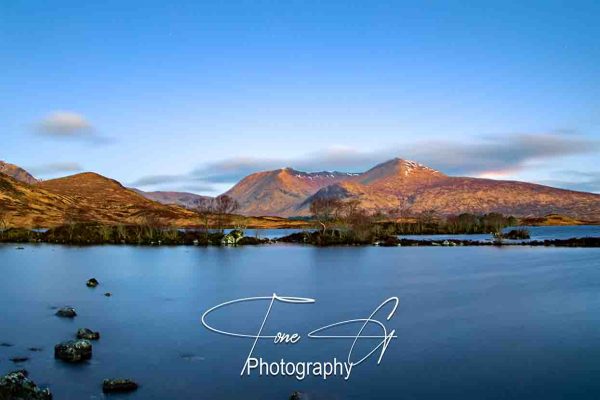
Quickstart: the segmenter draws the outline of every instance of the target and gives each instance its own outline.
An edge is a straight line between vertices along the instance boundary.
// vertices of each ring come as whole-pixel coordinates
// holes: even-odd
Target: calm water
[[[513,229],[523,228],[528,230],[531,236],[530,240],[570,239],[570,238],[593,237],[600,237],[600,225],[583,225],[579,226],[533,226],[513,227],[505,228],[503,232],[507,232]],[[403,238],[421,240],[444,240],[448,239],[475,240],[483,241],[492,239],[490,234],[449,234],[447,235],[400,235],[399,237]],[[517,240],[518,243],[524,240]]]
[[[32,358],[18,367],[28,369],[36,383],[49,385],[56,399],[103,399],[100,384],[103,378],[123,376],[136,379],[142,386],[136,393],[117,398],[146,399],[188,398],[199,399],[287,399],[293,390],[303,390],[315,399],[600,399],[600,250],[560,248],[431,248],[377,248],[373,247],[321,248],[279,245],[232,248],[100,246],[83,248],[47,245],[26,245],[24,250],[0,245],[0,342],[14,343],[14,347],[0,347],[0,373],[17,368],[7,359],[24,355]],[[238,376],[251,345],[250,341],[213,334],[202,327],[199,319],[205,310],[224,301],[251,296],[268,296],[272,293],[316,298],[316,305],[276,305],[266,328],[271,334],[278,330],[305,333],[335,321],[365,317],[386,297],[399,296],[401,302],[396,316],[387,326],[397,329],[398,337],[391,343],[379,367],[373,358],[353,370],[350,380],[308,378],[303,381],[280,377]],[[326,361],[347,356],[349,341],[311,341],[303,337],[297,345],[276,347],[266,340],[259,343],[254,354],[272,360]],[[93,360],[81,365],[68,365],[53,358],[53,344],[72,337],[79,326],[101,331],[102,339],[94,344]],[[222,328],[257,330],[265,308],[264,303],[229,310],[211,320]],[[73,305],[80,315],[73,320],[56,318],[52,306]],[[85,280],[94,276],[102,283],[96,290],[85,287]],[[40,353],[26,350],[32,346],[44,348]],[[103,297],[105,291],[113,292],[113,297]]]

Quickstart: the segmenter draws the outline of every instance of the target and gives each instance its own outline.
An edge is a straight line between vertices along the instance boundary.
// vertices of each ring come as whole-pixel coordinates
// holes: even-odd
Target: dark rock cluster
[[[28,374],[26,370],[21,370],[8,373],[0,378],[0,400],[52,400],[52,395],[49,389],[40,389],[32,380],[28,378]]]

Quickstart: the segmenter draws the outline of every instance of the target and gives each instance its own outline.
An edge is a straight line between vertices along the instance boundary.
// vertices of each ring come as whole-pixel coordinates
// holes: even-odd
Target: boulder
[[[58,309],[55,314],[60,317],[69,318],[73,318],[78,315],[77,314],[74,308],[70,307],[63,307],[59,309]]]
[[[104,393],[110,393],[127,392],[134,391],[138,389],[138,384],[130,379],[104,379],[102,388]]]
[[[97,340],[101,337],[99,332],[95,332],[87,328],[80,328],[77,332],[76,336],[79,339],[93,340]]]
[[[91,278],[86,282],[86,286],[91,288],[95,288],[99,283],[95,278]]]
[[[104,296],[106,297],[110,297],[113,295],[111,294],[113,293],[108,292],[104,293]]]
[[[9,374],[0,377],[0,400],[52,400],[52,395],[48,389],[44,389],[38,388],[34,382],[28,378],[28,373],[24,370],[7,373]]]
[[[89,341],[84,339],[78,340],[71,340],[60,343],[55,346],[55,358],[60,359],[64,361],[75,363],[91,359],[92,355],[92,345]]]
[[[221,242],[224,245],[237,245],[238,243],[244,236],[243,232],[240,230],[235,229],[222,237]]]

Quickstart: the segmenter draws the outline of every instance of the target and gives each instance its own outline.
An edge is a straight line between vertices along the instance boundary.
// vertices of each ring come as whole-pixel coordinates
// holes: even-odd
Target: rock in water
[[[87,328],[80,328],[77,332],[77,338],[80,339],[93,340],[97,340],[101,337],[99,332],[95,332]]]
[[[92,355],[92,345],[89,341],[84,339],[78,340],[71,340],[60,343],[55,346],[55,357],[64,361],[75,363],[91,359]]]
[[[52,395],[48,389],[41,389],[31,380],[28,377],[27,371],[23,370],[8,373],[7,375],[0,377],[0,399],[13,400],[27,399],[28,400],[52,400]]]
[[[77,314],[74,308],[70,307],[63,307],[59,309],[58,309],[56,313],[55,314],[60,317],[70,318],[74,318]]]
[[[104,295],[104,296],[109,297],[113,296],[112,295],[112,293],[108,292],[107,291]]]
[[[93,288],[97,286],[98,286],[99,282],[94,278],[92,278],[88,280],[86,284],[87,287]]]
[[[25,362],[29,360],[29,357],[21,356],[16,356],[18,357],[14,357],[10,358],[10,362],[11,361],[14,363],[21,363]]]
[[[103,392],[105,393],[128,392],[132,391],[137,390],[139,384],[129,379],[105,379],[103,382]]]
[[[289,398],[289,400],[306,400],[306,397],[304,393],[298,391],[294,391]]]

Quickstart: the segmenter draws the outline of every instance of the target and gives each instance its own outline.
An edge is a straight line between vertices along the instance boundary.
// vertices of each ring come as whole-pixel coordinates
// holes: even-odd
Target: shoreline
[[[247,236],[244,229],[199,230],[179,229],[172,227],[162,227],[143,225],[117,226],[90,224],[71,224],[45,230],[36,230],[13,228],[0,232],[0,243],[20,244],[29,243],[42,243],[85,246],[106,244],[152,246],[171,245],[194,246],[247,246],[268,245],[280,243],[324,247],[340,246],[423,247],[483,246],[578,247],[600,247],[600,236],[595,232],[568,232],[569,236],[564,235],[555,238],[548,236],[544,239],[531,239],[528,230],[521,226],[507,232],[491,234],[486,233],[487,237],[482,237],[480,233],[473,233],[477,237],[469,238],[467,234],[455,233],[461,237],[453,238],[451,234],[441,233],[439,238],[430,237],[436,233],[429,233],[420,238],[413,234],[406,238],[403,234],[387,230],[378,230],[371,228],[359,230],[332,228],[328,230],[299,230],[295,232],[277,232],[269,237],[262,237],[256,232]]]
[[[93,242],[85,243],[79,242],[34,240],[24,241],[0,241],[0,245],[17,245],[16,249],[21,250],[25,248],[18,245],[32,244],[42,244],[83,247],[100,246],[129,246],[152,247],[227,247],[266,246],[282,244],[309,247],[389,247],[560,247],[583,248],[600,248],[600,237],[584,237],[564,239],[559,239],[507,241],[503,242],[493,241],[453,239],[435,240],[428,239],[418,240],[414,239],[392,238],[372,243],[344,243],[322,244],[286,240],[286,237],[271,239],[262,239],[247,237],[248,240],[233,244],[211,243],[169,243],[155,242],[145,243],[123,242]]]

